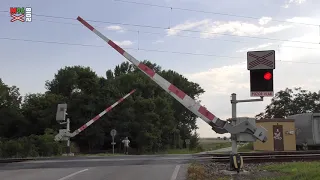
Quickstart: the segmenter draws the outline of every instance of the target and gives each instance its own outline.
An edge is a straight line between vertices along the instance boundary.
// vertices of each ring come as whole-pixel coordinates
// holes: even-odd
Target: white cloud
[[[273,43],[264,43],[266,44],[262,44],[255,47],[251,47],[243,49],[241,49],[235,52],[245,52],[250,51],[257,50],[268,47],[273,45]]]
[[[292,41],[296,41],[296,42],[290,42],[290,41],[282,43],[280,46],[280,51],[278,57],[278,59],[290,61],[302,61],[306,59],[306,57],[320,57],[319,38],[317,33],[308,33],[310,34],[306,34],[301,37],[299,37],[291,39]],[[300,41],[303,42],[309,42],[314,44],[299,44],[295,43]],[[310,48],[311,49],[306,49],[306,48]],[[316,62],[320,62],[318,61],[313,61]],[[293,48],[296,47],[298,48]]]
[[[107,26],[106,29],[109,30],[120,32],[124,32],[124,28],[120,27],[122,26],[114,25],[109,25],[111,26]]]
[[[289,6],[290,5],[286,4],[282,7],[287,8],[289,8]]]
[[[259,19],[259,24],[261,25],[265,25],[271,21],[273,19],[270,17],[263,17]]]
[[[164,40],[156,40],[158,41],[154,41],[153,44],[157,44],[164,43]]]
[[[211,69],[208,71],[196,73],[188,76],[191,80],[197,82],[201,81],[201,87],[212,90],[213,95],[214,94],[223,94],[227,93],[231,89],[241,89],[246,88],[247,84],[246,80],[245,82],[245,77],[247,72],[242,70],[246,70],[246,62],[241,62],[241,63],[229,66],[224,66],[219,68],[215,68]],[[204,83],[207,82],[209,83]]]
[[[123,40],[125,41],[114,41],[117,45],[122,46],[130,46],[134,43],[128,40]]]
[[[198,22],[186,21],[185,23],[179,24],[175,26],[174,27],[167,30],[167,34],[170,36],[171,35],[175,35],[179,33],[184,30],[188,30],[201,26],[206,25],[211,22],[210,21],[209,19],[204,19],[206,20],[196,21]]]
[[[315,24],[315,25],[319,24],[319,20],[318,18],[302,17],[295,17],[285,20],[288,22],[298,23],[311,24]]]
[[[214,21],[209,19],[205,19],[200,21],[187,21],[184,23],[179,24],[166,31],[168,36],[177,34],[184,30],[193,30],[200,31],[200,35],[204,38],[207,38],[217,36],[220,34],[227,33],[234,35],[242,36],[247,35],[252,36],[263,35],[278,32],[292,27],[292,25],[285,25],[281,24],[273,26],[266,27],[261,25],[244,22],[238,21]],[[264,25],[270,21],[271,19],[267,17],[260,18],[262,25],[264,22]]]
[[[229,33],[233,35],[244,36],[253,36],[264,35],[281,31],[289,28],[293,26],[289,25],[281,25],[266,27],[260,26],[253,24],[247,23],[243,23],[239,21],[231,21],[226,23],[224,22],[215,22],[214,25],[209,26],[205,28],[203,28],[203,32],[200,34],[204,37],[212,37],[217,36],[217,33]]]
[[[289,0],[290,1],[287,3],[291,4],[289,3],[301,4],[306,2],[306,0]]]
[[[306,2],[306,0],[287,0],[284,5],[283,7],[285,8],[289,8],[290,4],[300,5]]]

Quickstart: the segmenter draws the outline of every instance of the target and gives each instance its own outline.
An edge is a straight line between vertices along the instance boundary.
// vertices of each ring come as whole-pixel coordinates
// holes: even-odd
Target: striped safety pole
[[[129,61],[132,63],[145,74],[149,77],[163,89],[169,93],[173,97],[192,112],[213,127],[219,129],[218,133],[227,133],[228,131],[224,129],[226,122],[216,117],[213,113],[209,112],[206,108],[198,103],[193,99],[181,90],[169,82],[147,66],[139,61],[120,47],[97,30],[87,22],[78,16],[77,20],[102,39],[117,51]]]
[[[123,101],[137,90],[135,89],[133,90],[129,93],[110,106],[103,111],[92,119],[90,120],[85,124],[78,129],[73,132],[71,137],[74,137],[75,136],[86,129],[88,127],[96,121],[98,120],[104,115],[116,106]]]

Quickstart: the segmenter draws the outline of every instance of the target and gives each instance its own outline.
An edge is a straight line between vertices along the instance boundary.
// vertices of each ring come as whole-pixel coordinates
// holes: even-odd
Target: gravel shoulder
[[[205,162],[207,163],[196,163],[192,164],[188,170],[188,180],[253,180],[270,179],[281,176],[285,175],[287,174],[283,173],[271,171],[262,170],[260,169],[262,166],[273,165],[274,163],[249,164],[245,164],[243,169],[247,172],[242,174],[228,175],[226,175],[221,171],[229,169],[229,165],[224,163],[211,163]]]

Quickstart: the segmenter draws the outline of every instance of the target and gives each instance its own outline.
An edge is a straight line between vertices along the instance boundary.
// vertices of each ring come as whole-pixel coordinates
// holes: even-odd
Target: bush
[[[198,148],[200,144],[199,142],[199,138],[200,139],[198,134],[197,133],[193,133],[195,134],[191,135],[190,140],[190,146],[189,147],[191,150],[194,149]]]
[[[200,144],[196,149],[197,152],[201,152],[205,151],[205,150]]]
[[[246,152],[253,151],[253,143],[251,142],[249,143],[247,143],[239,147],[238,150],[241,152]]]
[[[23,158],[28,157],[47,156],[51,156],[60,155],[62,152],[63,147],[59,142],[55,142],[53,133],[49,130],[48,129],[44,135],[32,135],[27,137],[23,137],[16,139],[0,139],[0,156],[3,158]]]

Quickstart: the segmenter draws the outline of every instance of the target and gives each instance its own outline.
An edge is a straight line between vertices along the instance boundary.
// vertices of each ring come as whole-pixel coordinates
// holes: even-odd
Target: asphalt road
[[[54,159],[29,161],[16,163],[4,164],[0,164],[0,179],[3,180],[110,180],[185,180],[188,163],[190,163],[193,159],[192,155],[152,155],[148,156],[124,156],[102,157],[80,157],[58,158]]]

